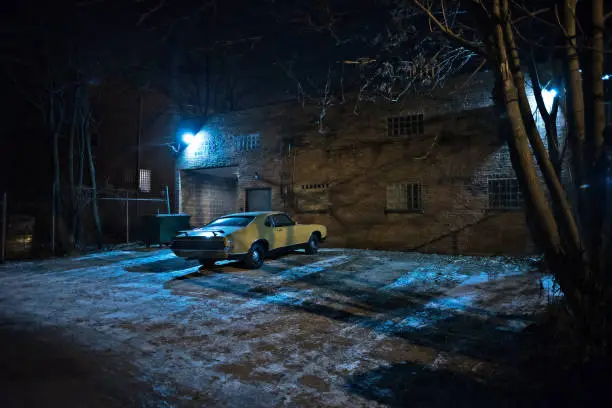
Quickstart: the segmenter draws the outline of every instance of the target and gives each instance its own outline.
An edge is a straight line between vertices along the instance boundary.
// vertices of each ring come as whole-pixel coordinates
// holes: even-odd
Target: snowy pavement
[[[168,401],[166,406],[273,407],[450,406],[514,406],[505,389],[498,389],[491,378],[513,366],[512,353],[520,340],[518,333],[549,300],[552,281],[531,271],[525,259],[462,257],[376,251],[327,249],[314,256],[296,253],[268,260],[260,270],[246,270],[233,263],[218,265],[212,270],[201,270],[199,265],[175,257],[170,251],[116,251],[80,257],[0,265],[0,321],[31,330],[50,328],[59,332],[65,342],[78,344],[93,353],[101,353],[129,364],[129,371],[155,395]],[[127,368],[117,364],[110,372],[118,376]],[[62,401],[47,401],[51,407]]]

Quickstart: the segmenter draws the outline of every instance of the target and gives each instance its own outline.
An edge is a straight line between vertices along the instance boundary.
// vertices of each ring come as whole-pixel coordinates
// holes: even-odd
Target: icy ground
[[[183,261],[168,251],[116,251],[81,257],[0,265],[0,346],[21,356],[37,357],[31,348],[47,357],[61,347],[60,368],[33,381],[30,372],[14,356],[8,365],[22,374],[14,378],[5,371],[1,376],[0,399],[21,406],[109,406],[316,407],[407,406],[516,406],[519,396],[495,379],[512,371],[523,336],[518,334],[548,302],[552,286],[550,279],[530,270],[526,259],[460,257],[358,250],[327,249],[314,256],[297,253],[270,260],[259,270],[246,270],[230,262],[205,271],[193,262]],[[120,393],[131,394],[131,399],[120,400]],[[70,397],[71,387],[82,389]],[[58,377],[70,377],[60,384]]]

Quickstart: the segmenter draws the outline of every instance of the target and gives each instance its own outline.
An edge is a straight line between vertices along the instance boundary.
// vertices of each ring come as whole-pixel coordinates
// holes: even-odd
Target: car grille
[[[225,246],[223,238],[209,238],[195,237],[193,238],[187,238],[175,239],[172,243],[171,248],[181,250],[223,250]]]

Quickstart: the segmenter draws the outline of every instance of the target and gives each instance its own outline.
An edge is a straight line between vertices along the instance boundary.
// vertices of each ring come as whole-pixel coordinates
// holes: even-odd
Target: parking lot
[[[463,257],[362,250],[325,249],[315,256],[296,253],[268,260],[260,270],[248,270],[230,262],[205,271],[198,264],[176,258],[169,250],[114,251],[78,257],[0,265],[0,324],[3,350],[2,406],[194,406],[237,407],[302,406],[306,407],[421,406],[515,406],[523,391],[504,386],[516,367],[514,355],[522,338],[517,335],[545,305],[551,292],[551,279],[531,270],[526,259]]]

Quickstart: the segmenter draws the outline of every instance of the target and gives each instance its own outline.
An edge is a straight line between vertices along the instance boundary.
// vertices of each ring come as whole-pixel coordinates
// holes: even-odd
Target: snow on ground
[[[137,366],[141,378],[159,395],[181,398],[180,406],[302,406],[321,407],[402,405],[406,400],[417,401],[414,406],[438,406],[441,388],[448,391],[448,400],[476,404],[490,390],[481,388],[494,371],[512,363],[508,350],[516,347],[517,331],[526,326],[547,301],[553,286],[550,279],[529,271],[527,260],[499,258],[460,257],[376,251],[327,249],[314,256],[297,253],[269,260],[260,270],[245,270],[230,262],[205,271],[196,264],[176,258],[170,251],[116,251],[71,258],[0,265],[0,315],[4,320],[58,328],[72,340],[95,350],[109,351]],[[425,393],[426,388],[437,387],[437,392]]]

